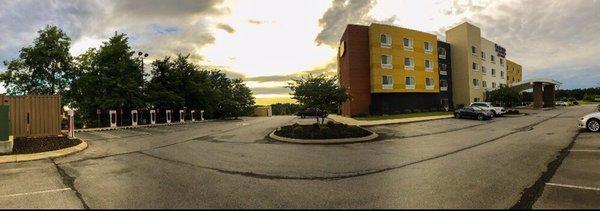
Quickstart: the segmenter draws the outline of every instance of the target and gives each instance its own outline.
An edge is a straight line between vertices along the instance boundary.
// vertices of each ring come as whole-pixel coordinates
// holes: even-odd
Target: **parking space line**
[[[0,195],[0,198],[12,197],[21,196],[31,195],[47,193],[60,192],[68,190],[71,190],[71,188],[63,188],[61,189],[55,189],[49,190],[39,191],[24,193],[20,193],[4,195]]]
[[[562,187],[571,188],[582,189],[589,190],[600,191],[600,188],[592,187],[581,186],[569,185],[564,184],[550,183],[546,183],[546,185]]]
[[[578,150],[574,149],[576,150],[568,150],[571,152],[600,152],[600,150]]]

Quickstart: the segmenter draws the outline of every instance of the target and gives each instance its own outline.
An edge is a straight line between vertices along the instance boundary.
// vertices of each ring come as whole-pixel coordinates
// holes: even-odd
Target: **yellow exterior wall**
[[[522,80],[522,66],[512,61],[507,59],[507,84],[510,85],[514,83],[521,82]]]
[[[436,35],[409,29],[394,26],[378,24],[373,23],[369,28],[371,72],[371,93],[439,93],[439,81],[437,47],[437,39]],[[381,54],[392,55],[392,69],[383,69],[381,66]],[[391,36],[392,44],[391,48],[382,48],[380,42],[380,35],[384,33]],[[393,79],[393,89],[382,89],[382,76],[391,75]],[[414,70],[405,70],[404,61],[404,57],[410,57],[414,59]],[[415,80],[415,89],[405,89],[405,77],[412,76]],[[404,50],[403,41],[404,37],[413,39],[413,51]],[[425,78],[427,77],[433,78],[434,89],[426,89]],[[429,59],[432,63],[433,67],[433,71],[425,71],[425,59]],[[432,47],[432,52],[427,54],[424,50],[424,42],[429,42]]]

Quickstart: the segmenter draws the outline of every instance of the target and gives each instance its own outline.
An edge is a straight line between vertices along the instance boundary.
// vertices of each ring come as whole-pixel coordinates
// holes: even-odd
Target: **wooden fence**
[[[12,96],[0,95],[0,104],[5,105],[9,105],[10,112],[9,116],[10,126],[10,134],[16,137],[31,137],[54,136],[61,134],[61,118],[60,95],[38,95]]]

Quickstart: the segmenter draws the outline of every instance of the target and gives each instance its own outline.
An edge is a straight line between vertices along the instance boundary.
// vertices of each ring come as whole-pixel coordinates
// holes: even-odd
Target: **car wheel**
[[[491,113],[491,117],[493,117],[497,116],[496,111],[492,110]]]
[[[481,114],[480,113],[477,117],[477,119],[481,121],[482,120],[484,120],[484,116]]]
[[[600,131],[600,121],[595,119],[592,119],[588,121],[586,127],[587,125],[587,129],[592,132],[596,132]]]
[[[454,114],[455,118],[460,119],[461,117],[459,113],[456,113]]]

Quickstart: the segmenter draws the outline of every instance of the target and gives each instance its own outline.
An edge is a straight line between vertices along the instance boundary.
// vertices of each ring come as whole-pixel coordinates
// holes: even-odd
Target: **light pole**
[[[144,63],[143,61],[145,57],[148,57],[148,53],[144,53],[140,51],[138,53],[138,58],[140,58],[141,62],[141,74],[142,72],[141,77],[142,86],[144,83]]]

